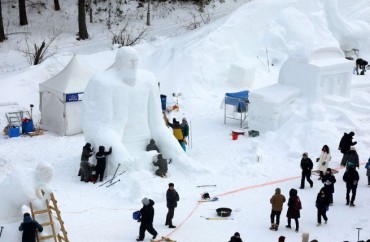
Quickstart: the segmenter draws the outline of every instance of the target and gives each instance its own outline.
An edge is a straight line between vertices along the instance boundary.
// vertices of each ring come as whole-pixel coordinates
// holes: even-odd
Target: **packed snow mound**
[[[170,41],[164,42],[159,50],[150,55],[146,65],[161,79],[161,88],[165,93],[171,90],[187,92],[197,95],[202,95],[201,89],[214,89],[220,86],[224,86],[230,65],[236,62],[246,65],[261,65],[256,57],[258,55],[265,57],[266,46],[272,54],[275,50],[291,55],[303,49],[321,47],[338,47],[339,45],[328,26],[324,9],[321,1],[277,1],[253,1],[244,5],[226,18],[205,26],[200,30],[191,32],[185,36]],[[264,8],[264,14],[259,10]],[[188,80],[194,80],[191,84]]]

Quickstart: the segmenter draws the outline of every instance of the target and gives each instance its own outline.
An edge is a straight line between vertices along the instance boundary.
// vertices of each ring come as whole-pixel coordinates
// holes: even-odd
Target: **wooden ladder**
[[[57,202],[55,198],[53,193],[51,193],[50,196],[50,202],[47,198],[46,201],[46,209],[35,211],[34,210],[31,201],[30,206],[31,212],[34,219],[36,215],[48,213],[49,221],[44,223],[41,223],[41,226],[51,226],[52,231],[52,235],[41,236],[38,232],[37,237],[37,241],[39,242],[44,240],[51,239],[53,238],[55,242],[63,242],[61,241],[69,242],[62,218],[61,217],[61,213],[57,205]],[[55,212],[61,228],[59,233],[58,234],[55,233],[55,229],[54,224],[52,219],[53,217],[53,211]],[[63,232],[61,236],[60,232]],[[43,190],[42,193],[44,194]],[[50,203],[51,201],[52,205]]]

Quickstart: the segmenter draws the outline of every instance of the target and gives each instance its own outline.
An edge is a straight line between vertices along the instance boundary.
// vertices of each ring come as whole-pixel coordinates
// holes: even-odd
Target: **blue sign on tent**
[[[73,102],[82,101],[83,92],[79,93],[74,93],[66,94],[66,102]]]

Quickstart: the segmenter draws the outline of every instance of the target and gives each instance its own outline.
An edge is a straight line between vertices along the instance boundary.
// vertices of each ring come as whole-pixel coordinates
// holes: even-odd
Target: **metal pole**
[[[356,228],[358,231],[358,242],[361,240],[359,239],[360,237],[360,230],[363,228]]]
[[[147,24],[146,22],[147,26],[150,26],[151,25],[150,16],[151,1],[152,0],[148,0],[148,4],[147,15]]]

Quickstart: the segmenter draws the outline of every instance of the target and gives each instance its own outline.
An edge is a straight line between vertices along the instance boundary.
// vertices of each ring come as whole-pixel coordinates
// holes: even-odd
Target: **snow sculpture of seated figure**
[[[46,206],[45,199],[49,199],[51,190],[48,185],[52,179],[53,174],[53,170],[50,164],[42,162],[36,168],[36,170],[25,168],[15,170],[6,177],[0,185],[0,190],[4,196],[2,196],[0,203],[0,220],[3,220],[13,218],[23,218],[22,207],[24,205],[28,206],[31,201],[37,211],[39,203],[44,210]],[[41,191],[46,192],[43,196]]]
[[[151,164],[153,155],[152,152],[146,152],[145,149],[150,139],[154,139],[164,156],[176,160],[184,160],[186,156],[181,147],[170,131],[166,126],[163,119],[160,101],[159,89],[155,78],[152,73],[142,70],[137,69],[138,56],[136,50],[131,47],[122,47],[117,52],[115,61],[112,66],[102,73],[95,76],[91,79],[85,90],[83,104],[83,129],[86,141],[97,147],[101,145],[113,148],[112,156],[109,160],[107,170],[111,176],[114,172],[119,162],[126,169],[136,169],[140,167],[137,162],[146,161]]]

